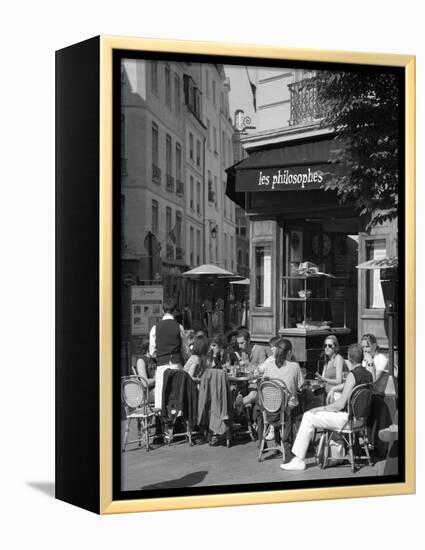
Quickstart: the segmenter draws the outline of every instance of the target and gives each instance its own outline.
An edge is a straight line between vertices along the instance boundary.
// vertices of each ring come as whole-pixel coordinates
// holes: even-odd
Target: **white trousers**
[[[307,411],[303,416],[302,421],[300,426],[294,443],[292,449],[293,454],[304,460],[315,429],[326,429],[339,430],[343,428],[348,419],[348,412],[339,412],[325,411],[311,412]]]
[[[183,367],[180,365],[182,364],[171,363],[159,366],[156,368],[155,379],[155,387],[154,392],[155,408],[162,408],[162,402],[163,380],[165,370],[170,369],[176,370]]]

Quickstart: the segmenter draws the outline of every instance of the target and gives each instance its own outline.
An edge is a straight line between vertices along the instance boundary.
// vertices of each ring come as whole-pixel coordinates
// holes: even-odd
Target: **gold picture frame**
[[[72,420],[64,412],[59,402],[66,398],[60,385],[64,370],[62,354],[67,346],[58,346],[57,363],[58,390],[57,437],[58,443],[57,454],[57,497],[102,514],[241,505],[408,494],[415,492],[415,57],[408,55],[314,50],[264,46],[100,36],[90,42],[91,51],[97,51],[93,63],[98,63],[99,76],[98,89],[98,136],[99,140],[98,224],[99,254],[98,259],[98,339],[94,344],[98,354],[97,369],[99,409],[93,422],[98,422],[98,440],[89,444],[99,450],[92,471],[98,467],[98,479],[90,496],[78,496],[71,486],[76,477],[75,469],[71,472],[63,459],[67,444],[60,434]],[[113,220],[113,58],[115,50],[227,57],[265,59],[298,62],[315,62],[386,66],[402,68],[405,76],[404,106],[405,128],[405,216],[404,239],[405,324],[404,328],[405,348],[404,364],[409,366],[405,370],[404,394],[405,442],[405,480],[399,483],[350,485],[335,487],[224,493],[160,498],[113,500],[113,421],[112,417],[113,389]],[[75,45],[58,52],[58,78],[62,78],[67,66],[64,52],[71,52]],[[64,116],[59,116],[57,133],[63,132]],[[66,313],[58,306],[58,321],[60,325]],[[63,185],[60,164],[57,180],[58,189]],[[66,94],[59,83],[58,101]],[[66,258],[59,269],[59,278],[66,268]],[[59,213],[58,230],[62,234],[61,217]],[[67,152],[59,147],[59,159]],[[66,338],[59,327],[59,338]],[[63,292],[64,285],[59,285],[58,293]],[[91,483],[83,474],[84,483]],[[63,240],[59,240],[58,246],[63,246]],[[77,393],[76,385],[71,392]],[[79,47],[84,50],[84,42]]]

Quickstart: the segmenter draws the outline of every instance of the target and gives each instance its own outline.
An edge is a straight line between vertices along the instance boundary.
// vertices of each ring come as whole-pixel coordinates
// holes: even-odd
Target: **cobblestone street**
[[[307,461],[307,469],[302,472],[284,472],[279,467],[281,456],[271,452],[267,453],[262,463],[258,462],[258,454],[257,443],[241,436],[227,449],[224,443],[213,447],[207,444],[190,446],[183,438],[176,439],[170,447],[166,445],[156,445],[150,452],[137,448],[135,444],[129,446],[126,452],[122,454],[123,460],[123,472],[122,487],[124,491],[151,489],[163,489],[179,487],[212,486],[232,484],[263,483],[281,481],[288,481],[347,478],[348,482],[352,479],[383,475],[384,461],[377,462],[373,467],[363,466],[353,475],[348,461],[338,466],[329,467],[323,470],[317,466],[312,456]],[[130,431],[130,440],[136,437],[135,422]]]

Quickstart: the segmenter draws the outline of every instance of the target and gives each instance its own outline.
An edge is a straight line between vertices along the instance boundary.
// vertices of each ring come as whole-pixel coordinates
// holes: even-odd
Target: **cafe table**
[[[235,406],[235,401],[238,394],[244,391],[244,389],[248,389],[250,383],[254,382],[257,377],[254,376],[247,373],[241,373],[240,375],[228,374],[228,380],[232,394],[233,406]],[[249,434],[252,441],[256,438],[253,432],[251,420],[251,412],[252,404],[250,404],[244,407],[243,414],[246,420],[246,429],[241,428],[240,420],[238,420],[236,416],[236,422],[233,423],[233,434]]]

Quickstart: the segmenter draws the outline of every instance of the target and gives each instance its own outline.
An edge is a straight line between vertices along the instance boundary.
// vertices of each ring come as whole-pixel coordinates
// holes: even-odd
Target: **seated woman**
[[[200,378],[202,375],[206,367],[207,355],[208,347],[208,343],[207,339],[201,336],[202,337],[195,337],[192,347],[191,354],[186,362],[184,366],[184,370],[188,372],[192,378]]]
[[[212,338],[207,356],[207,368],[213,368],[222,369],[226,362],[226,356],[224,346],[224,341],[222,335],[217,335]]]
[[[352,344],[348,350],[348,357],[354,368],[349,373],[343,387],[341,397],[332,403],[305,412],[293,446],[292,451],[294,458],[288,463],[279,465],[284,470],[304,470],[306,467],[305,458],[311,440],[316,429],[341,430],[347,422],[348,418],[348,413],[346,409],[348,398],[352,390],[358,385],[372,382],[372,375],[362,366],[363,354],[361,346],[357,344]]]
[[[292,395],[289,401],[289,407],[292,409],[298,405],[298,399],[297,394],[304,382],[304,378],[299,364],[292,360],[293,356],[292,351],[292,345],[290,341],[286,339],[281,339],[278,343],[274,361],[267,364],[264,371],[263,379],[277,379],[283,381]]]
[[[288,413],[298,405],[298,394],[304,382],[304,378],[299,364],[293,360],[292,345],[290,341],[282,338],[278,342],[273,363],[267,361],[264,372],[263,380],[269,379],[273,380],[276,379],[281,381],[285,384],[291,395],[288,404]],[[274,439],[274,430],[272,425],[266,439]],[[290,427],[290,421],[287,422],[288,430]]]
[[[288,404],[289,408],[288,412],[298,405],[298,392],[301,388],[304,382],[304,378],[299,364],[293,360],[292,344],[289,340],[282,338],[278,338],[278,341],[274,340],[273,353],[262,365],[264,367],[263,380],[268,379],[277,379],[282,381],[291,393],[291,397]],[[248,404],[257,402],[257,391],[252,390],[246,397],[238,396],[236,400],[236,407],[240,408]],[[256,410],[253,414],[257,424],[260,424],[261,417]],[[267,438],[272,440],[274,436],[274,430],[271,425]],[[261,428],[258,432],[261,433]]]
[[[388,407],[385,402],[385,395],[389,378],[389,374],[388,357],[380,351],[375,335],[369,333],[363,335],[361,339],[361,344],[364,354],[363,365],[372,375],[374,386],[374,394],[372,400],[370,414],[368,420],[368,425],[369,447],[372,449],[376,447],[378,455],[384,457],[386,453],[386,446],[382,444],[377,436],[380,430],[384,429],[392,424],[392,418]]]
[[[149,352],[149,339],[142,342],[140,350],[141,354],[137,358],[136,362],[132,369],[134,375],[142,377],[147,380],[149,388],[153,387],[155,384],[155,378],[156,362],[150,357]]]
[[[387,384],[389,375],[388,360],[387,356],[382,353],[378,347],[375,335],[368,333],[370,334],[364,334],[361,339],[361,344],[364,354],[363,365],[372,375],[374,383],[374,391],[378,394],[385,394]]]
[[[318,372],[316,375],[317,380],[326,384],[325,388],[327,395],[334,386],[340,385],[343,381],[343,373],[345,365],[344,359],[339,352],[339,343],[335,335],[328,335],[324,342],[324,348],[323,350],[325,361],[324,367],[321,376]]]
[[[148,396],[148,402],[154,404],[154,389],[155,383],[156,361],[150,357],[149,350],[149,340],[144,340],[141,345],[141,355],[137,357],[136,363],[132,368],[133,374],[141,377],[147,381],[149,389]],[[156,435],[161,435],[161,425],[158,419],[155,419],[156,425]],[[141,430],[142,422],[139,417],[137,420],[139,435],[141,438]]]
[[[186,339],[189,350],[192,352],[193,345],[195,340],[195,334],[194,330],[190,329],[186,330],[185,331]]]

